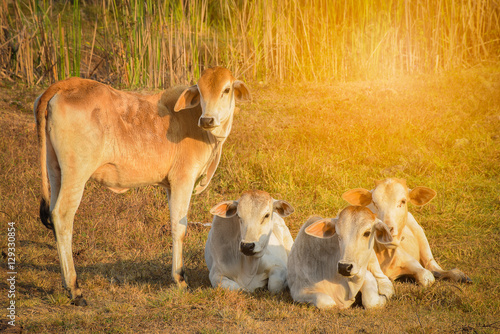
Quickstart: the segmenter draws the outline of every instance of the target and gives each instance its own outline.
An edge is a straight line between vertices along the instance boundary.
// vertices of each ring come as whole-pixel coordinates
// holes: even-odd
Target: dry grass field
[[[77,272],[89,306],[83,308],[73,307],[61,285],[59,262],[52,233],[39,221],[40,174],[32,105],[42,88],[32,90],[3,83],[0,89],[0,245],[2,249],[2,272],[6,272],[7,223],[16,222],[16,325],[28,333],[354,333],[492,333],[500,331],[500,73],[499,67],[473,69],[443,75],[331,84],[274,85],[266,82],[252,85],[253,101],[240,106],[231,134],[224,147],[222,161],[208,190],[192,199],[184,256],[189,287],[187,291],[178,290],[170,279],[171,239],[166,194],[158,187],[146,187],[118,195],[93,182],[89,182],[75,220],[73,249]],[[371,188],[374,180],[388,177],[406,178],[410,187],[422,185],[435,189],[439,195],[423,208],[409,208],[425,230],[436,259],[445,268],[461,268],[475,283],[468,285],[440,281],[430,288],[423,288],[410,282],[395,282],[396,295],[383,309],[367,310],[360,308],[323,311],[293,302],[288,291],[274,296],[263,290],[253,294],[215,289],[210,286],[204,259],[204,246],[209,228],[199,223],[210,223],[209,208],[222,200],[235,199],[246,189],[261,189],[292,204],[296,210],[286,221],[294,238],[305,219],[314,214],[332,217],[347,204],[340,197],[344,191],[358,187]],[[2,305],[6,299],[8,286],[3,278],[0,284]],[[2,306],[2,324],[7,310]]]

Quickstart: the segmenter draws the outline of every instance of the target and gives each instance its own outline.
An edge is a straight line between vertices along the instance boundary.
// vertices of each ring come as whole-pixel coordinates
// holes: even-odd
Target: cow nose
[[[240,250],[244,255],[251,256],[255,254],[254,250],[255,246],[255,243],[247,243],[241,242],[240,245]]]
[[[215,126],[215,119],[212,117],[201,117],[199,121],[201,129],[202,128],[211,128]]]
[[[339,261],[338,266],[338,271],[341,275],[346,276],[351,276],[351,270],[353,269],[353,265],[349,263],[340,263]]]
[[[398,230],[393,227],[389,227],[390,233],[393,238],[397,237],[398,234]]]

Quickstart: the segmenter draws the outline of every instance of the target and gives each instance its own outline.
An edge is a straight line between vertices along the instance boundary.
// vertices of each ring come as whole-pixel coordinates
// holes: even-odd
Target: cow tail
[[[54,230],[54,226],[52,220],[50,208],[50,198],[49,181],[47,167],[47,135],[46,131],[47,111],[48,103],[50,100],[59,90],[57,86],[53,85],[46,90],[44,94],[39,97],[35,102],[34,108],[38,138],[38,143],[40,155],[42,187],[42,197],[40,203],[40,218],[43,224],[49,229]]]

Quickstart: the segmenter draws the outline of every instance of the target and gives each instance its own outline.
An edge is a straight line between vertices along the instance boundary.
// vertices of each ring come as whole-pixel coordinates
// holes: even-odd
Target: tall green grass
[[[43,81],[54,81],[70,76],[96,77],[101,80],[133,87],[137,86],[160,87],[195,81],[204,67],[219,64],[227,66],[237,75],[250,80],[303,81],[342,81],[391,77],[402,74],[430,73],[470,67],[486,62],[498,62],[500,55],[500,7],[492,0],[461,1],[455,0],[384,1],[348,0],[343,1],[313,0],[203,0],[185,1],[175,0],[151,1],[128,0],[78,1],[21,0],[0,5],[0,16],[4,30],[0,34],[0,67],[4,76],[19,76],[30,85]]]

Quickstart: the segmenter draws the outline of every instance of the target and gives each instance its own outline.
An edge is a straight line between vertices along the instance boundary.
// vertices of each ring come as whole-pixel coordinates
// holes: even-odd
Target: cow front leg
[[[420,226],[411,213],[408,213],[407,225],[415,237],[417,241],[419,249],[419,254],[420,258],[418,259],[425,268],[431,271],[443,272],[443,270],[438,264],[435,260],[432,254],[428,240],[422,227]]]
[[[373,276],[377,283],[378,291],[379,295],[385,295],[388,299],[394,295],[394,289],[393,285],[391,281],[383,272],[381,268],[375,253],[376,252],[372,251],[368,265],[367,269]]]
[[[268,286],[268,290],[272,293],[274,294],[278,293],[282,291],[286,288],[287,284],[287,271],[286,267],[276,266],[274,266],[269,272]]]
[[[170,217],[171,221],[172,239],[173,244],[172,249],[172,277],[177,285],[182,288],[187,288],[187,279],[185,275],[183,264],[183,242],[186,234],[188,221],[187,218],[187,214],[194,182],[191,182],[190,184],[177,187],[174,184],[171,189],[167,191],[169,200]]]
[[[399,247],[394,254],[393,261],[390,266],[385,272],[387,276],[393,280],[399,277],[408,275],[414,278],[417,283],[425,287],[431,286],[435,281],[434,275],[428,270],[423,267],[419,261],[414,258],[404,250]]]
[[[211,271],[209,275],[209,278],[213,287],[219,287],[233,291],[242,290],[244,289],[238,284],[238,283],[216,271]]]
[[[312,304],[318,308],[319,309],[328,309],[334,307],[336,304],[332,297],[327,294],[320,292],[311,293],[307,292],[303,292],[300,297],[296,300],[299,300]]]
[[[315,306],[320,309],[326,309],[331,308],[337,305],[334,299],[329,295],[325,293],[323,289],[319,289],[314,286],[303,286],[299,289],[295,288],[291,288],[290,292],[294,301],[306,303],[311,304]]]
[[[378,283],[373,274],[369,271],[366,271],[365,279],[361,288],[360,291],[362,295],[362,302],[363,306],[367,309],[371,308],[380,307],[386,304],[387,301],[390,296],[385,295],[379,293],[379,288]]]

